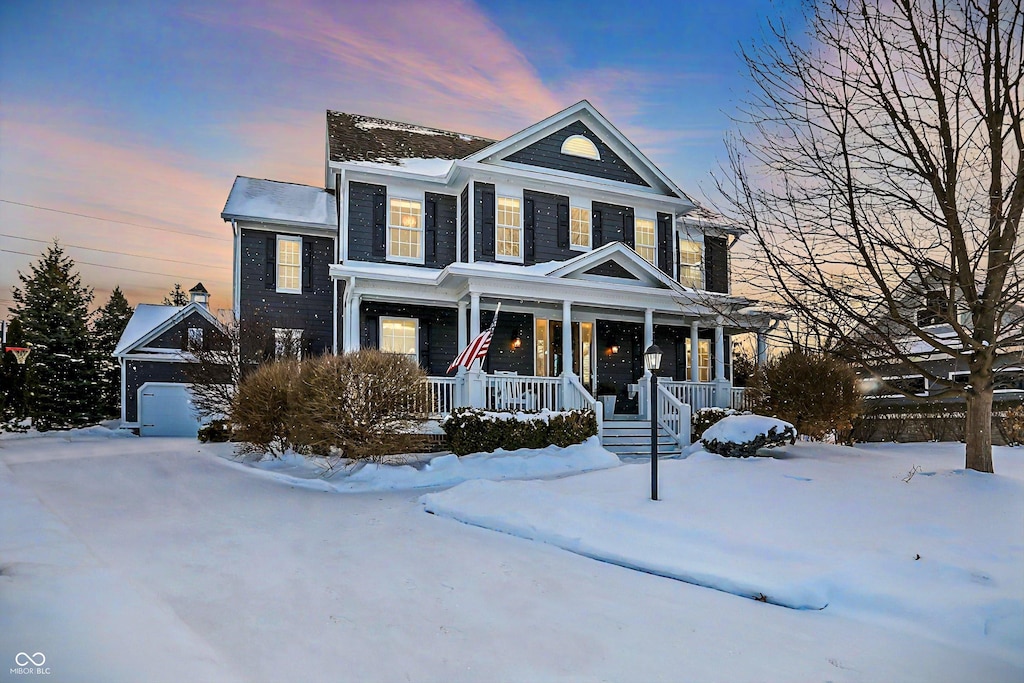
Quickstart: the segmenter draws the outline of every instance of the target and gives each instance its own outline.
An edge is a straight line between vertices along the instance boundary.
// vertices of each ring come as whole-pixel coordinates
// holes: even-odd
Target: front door
[[[553,377],[560,375],[563,369],[562,338],[563,322],[558,320],[550,320],[538,318],[535,322],[535,367],[537,375]],[[572,322],[571,332],[573,353],[573,373],[577,375],[584,386],[593,393],[595,389],[594,384],[594,322]]]

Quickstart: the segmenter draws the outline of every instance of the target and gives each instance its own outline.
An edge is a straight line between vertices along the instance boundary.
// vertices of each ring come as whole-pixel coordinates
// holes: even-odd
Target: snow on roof
[[[336,219],[334,197],[324,189],[311,186],[238,176],[235,181],[221,216],[226,220],[233,218],[247,218],[263,221],[297,223],[327,227],[336,226]]]
[[[185,307],[145,304],[139,304],[133,314],[123,332],[113,353],[114,356],[122,353],[155,329],[165,323]]]
[[[685,225],[692,225],[702,229],[710,227],[738,234],[746,233],[746,229],[727,218],[702,206],[698,205],[697,208],[687,213],[678,220]]]
[[[437,158],[405,158],[390,160],[384,159],[377,161],[364,160],[344,162],[349,165],[386,170],[400,170],[421,175],[442,177],[447,176],[453,165],[454,160]]]
[[[335,111],[327,111],[327,129],[330,161],[348,163],[358,161],[392,164],[404,159],[462,159],[492,144],[493,140],[471,135],[394,121]]]

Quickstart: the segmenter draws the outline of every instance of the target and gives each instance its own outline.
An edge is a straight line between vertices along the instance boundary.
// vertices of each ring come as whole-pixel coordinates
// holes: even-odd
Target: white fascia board
[[[380,178],[395,178],[433,184],[447,185],[452,174],[453,168],[445,176],[429,175],[420,174],[402,170],[399,166],[393,169],[370,167],[353,164],[331,161],[331,168],[340,171],[345,171],[348,180],[371,183],[380,182]]]
[[[329,274],[332,278],[341,279],[352,277],[370,280],[383,280],[435,286],[439,283],[443,271],[391,263],[383,264],[372,262],[349,261],[342,264],[332,264],[329,269]]]
[[[328,237],[334,239],[337,235],[337,226],[328,224],[313,224],[285,221],[274,219],[262,219],[250,217],[233,217],[239,228],[267,232],[280,232],[317,237]]]
[[[544,172],[535,167],[504,162],[494,164],[464,161],[457,161],[453,167],[453,181],[455,185],[463,175],[482,182],[500,182],[523,185],[528,188],[566,196],[581,196],[618,204],[632,200],[639,200],[658,211],[677,213],[682,210],[691,211],[694,205],[687,200],[665,195],[655,189],[604,180],[585,175],[556,171]]]
[[[223,333],[227,334],[223,324],[204,306],[193,302],[187,305],[162,323],[124,349],[114,357],[129,358],[132,353],[143,348],[145,344],[158,337],[188,317],[192,312],[197,312]]]

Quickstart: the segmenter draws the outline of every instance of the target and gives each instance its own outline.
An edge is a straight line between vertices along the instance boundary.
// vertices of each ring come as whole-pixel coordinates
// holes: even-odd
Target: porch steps
[[[603,424],[602,444],[608,450],[623,458],[649,458],[651,449],[651,424],[649,420],[606,420]],[[669,457],[681,455],[681,450],[678,444],[668,434],[663,428],[659,428],[659,436],[658,443],[659,457]]]

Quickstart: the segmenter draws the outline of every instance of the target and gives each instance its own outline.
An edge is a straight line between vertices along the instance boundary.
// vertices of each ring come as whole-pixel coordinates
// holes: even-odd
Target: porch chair
[[[496,380],[496,391],[495,402],[497,410],[515,410],[522,411],[527,409],[527,402],[523,390],[523,385],[518,378],[518,371],[495,371]]]

